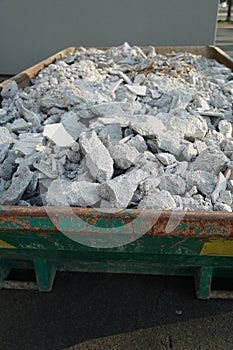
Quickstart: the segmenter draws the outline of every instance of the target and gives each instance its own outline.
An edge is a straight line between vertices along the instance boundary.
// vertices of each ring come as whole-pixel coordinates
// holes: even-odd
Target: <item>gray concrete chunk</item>
[[[13,174],[16,169],[16,163],[15,165],[16,156],[13,151],[9,151],[8,156],[3,162],[0,166],[0,178],[4,179],[6,181],[11,180]]]
[[[136,160],[139,155],[139,153],[135,147],[131,147],[124,143],[123,144],[119,144],[114,146],[109,146],[109,151],[114,161],[116,167],[120,169],[125,170],[135,163]]]
[[[224,139],[222,143],[221,141],[221,147],[224,152],[225,155],[229,157],[231,157],[233,153],[233,140],[225,139],[225,141]]]
[[[116,123],[120,124],[122,128],[125,127],[127,127],[129,124],[129,118],[126,114],[125,116],[115,116],[105,117],[98,118],[98,122],[102,124],[103,125],[108,125]],[[93,127],[94,122],[91,122],[90,125],[92,129],[95,129],[94,125]]]
[[[6,143],[9,142],[7,143],[12,143],[14,141],[8,129],[4,127],[0,127],[0,144]]]
[[[127,87],[129,91],[136,95],[141,96],[146,96],[146,86],[135,85],[131,85],[127,84],[125,86]]]
[[[33,164],[34,168],[38,170],[40,172],[46,176],[51,179],[56,179],[58,177],[57,168],[56,169],[52,169],[52,165],[50,164],[46,161],[42,159],[38,160],[40,161],[35,161]]]
[[[181,133],[186,137],[200,138],[204,138],[208,130],[208,128],[207,123],[201,118],[203,117],[199,117],[185,113],[185,115],[180,115],[180,114],[173,117],[169,122],[170,125],[173,130]]]
[[[7,142],[5,143],[0,144],[0,163],[2,163],[6,157],[9,149],[10,147],[10,143]]]
[[[0,204],[3,205],[15,205],[21,197],[29,184],[31,181],[33,176],[33,172],[30,171],[28,167],[23,164],[20,164],[16,172],[14,173],[11,184],[7,191],[5,191],[3,195],[0,198]]]
[[[155,189],[158,188],[159,185],[161,180],[159,176],[155,176],[147,178],[140,184],[140,191],[141,191],[143,195],[149,195],[153,193],[154,193]]]
[[[194,149],[195,147],[197,151],[197,155],[198,155],[207,149],[207,144],[206,146],[205,142],[199,140],[195,140],[194,144],[193,142]]]
[[[198,170],[198,171],[187,172],[186,174],[186,178],[187,184],[191,187],[196,186],[199,191],[203,194],[208,196],[209,195],[214,191],[217,180],[217,176],[215,174],[205,171]]]
[[[232,138],[232,125],[229,121],[225,120],[221,120],[218,125],[219,131],[222,134],[226,137],[230,138],[231,136]]]
[[[82,150],[85,156],[86,164],[90,171],[91,175],[101,183],[110,180],[113,174],[113,160],[110,155],[107,149],[99,139],[94,130],[89,132],[84,132],[80,137],[79,142]]]
[[[138,206],[138,209],[143,210],[141,209],[161,210],[171,210],[176,208],[176,203],[175,201],[169,192],[164,190],[161,191],[157,189],[155,189],[154,193],[151,194],[144,197],[140,202]]]
[[[204,171],[211,172],[217,175],[220,171],[224,170],[228,161],[227,157],[225,156],[223,152],[217,152],[211,151],[213,152],[208,151],[210,152],[202,152],[191,165],[191,166],[194,171],[196,170],[200,170]]]
[[[17,83],[13,80],[10,84],[5,85],[1,91],[1,96],[6,99],[13,98],[16,94],[18,91],[18,87]]]
[[[17,131],[28,130],[32,125],[32,124],[27,122],[22,118],[18,119],[14,120],[14,121],[10,126],[11,131],[13,132]]]
[[[27,122],[31,123],[32,127],[36,128],[37,130],[40,127],[41,123],[39,116],[37,114],[23,106],[23,104],[17,103],[17,106],[20,112],[24,118]]]
[[[200,199],[196,199],[192,197],[184,197],[182,198],[183,206],[183,210],[192,211],[211,211],[213,210],[213,206],[212,205],[209,201],[205,201],[204,198]]]
[[[78,169],[77,175],[78,177],[78,181],[94,182],[96,182],[96,180],[91,174],[89,169],[86,164],[86,160],[87,159],[83,158]]]
[[[230,206],[224,203],[223,203],[218,202],[214,204],[214,209],[215,211],[228,212],[232,212],[232,210]]]
[[[158,147],[162,150],[170,153],[178,157],[180,156],[183,149],[183,143],[182,145],[183,139],[183,138],[181,134],[177,132],[168,130],[166,130],[166,131],[158,136],[157,143]]]
[[[220,195],[221,191],[225,191],[227,187],[227,180],[224,175],[220,172],[218,176],[217,183],[215,188],[211,196],[212,203],[216,203]]]
[[[122,133],[121,124],[117,123],[112,123],[114,124],[107,125],[100,131],[99,136],[100,139],[104,138],[107,136],[109,136],[109,141],[110,141],[112,145],[114,145],[119,142],[122,138]]]
[[[150,151],[155,154],[156,153],[158,153],[158,145],[156,141],[157,140],[147,139],[146,142]]]
[[[162,136],[165,131],[165,126],[156,116],[144,115],[134,115],[130,117],[130,121],[129,125],[132,130],[137,133],[141,135],[141,136],[154,137]]]
[[[42,145],[43,138],[40,134],[34,133],[24,133],[19,135],[19,138],[15,143],[13,148],[15,152],[18,152],[24,155],[28,156],[35,152],[35,147],[39,145]]]
[[[87,127],[82,123],[79,121],[79,117],[73,112],[71,111],[64,113],[61,117],[61,122],[64,127],[69,134],[70,135],[72,136],[74,140],[77,140],[81,134],[82,132],[87,131]]]
[[[189,143],[189,144],[185,146],[184,151],[183,149],[182,153],[186,161],[187,160],[189,162],[195,160],[195,159],[197,155],[197,150],[192,143]]]
[[[98,195],[97,190],[100,184],[87,182],[88,181],[73,181],[73,182],[65,180],[58,179],[51,182],[46,195],[46,200],[49,205],[60,206],[65,206],[69,205],[81,207],[93,206],[94,205],[101,200],[101,197]]]
[[[231,191],[227,190],[222,190],[220,193],[220,195],[217,201],[218,202],[224,203],[230,206],[232,205],[232,196]]]
[[[233,192],[233,180],[232,179],[228,181],[228,186],[227,187],[231,192],[232,194]]]
[[[179,162],[176,168],[175,174],[176,173],[178,175],[179,175],[185,179],[186,177],[186,173],[188,169],[189,165],[189,163],[185,161],[181,162]]]
[[[148,148],[146,143],[143,137],[139,135],[135,135],[137,136],[132,137],[127,143],[128,146],[135,147],[138,151],[138,152],[142,153],[146,151],[147,151]]]
[[[161,177],[160,185],[159,186],[160,190],[164,190],[168,191],[173,195],[182,195],[185,193],[186,189],[186,183],[184,179],[180,176],[175,174],[165,174],[165,175]]]
[[[106,118],[111,117],[109,118],[118,117],[126,116],[127,111],[128,111],[132,108],[129,103],[119,102],[113,102],[109,103],[105,103],[97,105],[95,105],[90,108],[92,113],[98,117]]]
[[[176,157],[175,159],[174,155],[167,153],[159,153],[157,156],[157,157],[160,162],[166,166],[172,164],[176,162]]]
[[[146,178],[147,174],[143,171],[139,169],[133,170],[125,174],[119,176],[103,184],[98,188],[98,192],[102,198],[106,200],[111,202],[113,207],[118,208],[126,208],[132,199],[133,195],[140,183],[142,181]]]

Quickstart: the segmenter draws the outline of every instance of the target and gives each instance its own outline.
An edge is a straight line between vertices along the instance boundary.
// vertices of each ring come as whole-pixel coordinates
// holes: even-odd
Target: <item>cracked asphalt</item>
[[[217,300],[200,301],[196,299],[195,295],[193,278],[135,275],[94,274],[84,273],[70,273],[58,273],[55,282],[52,292],[46,293],[24,291],[4,290],[0,292],[1,309],[0,314],[0,350],[66,350],[122,350],[183,350],[205,350],[233,350],[233,303],[230,299],[225,301]],[[226,282],[229,288],[232,284],[232,280],[216,281],[218,287],[225,287]]]

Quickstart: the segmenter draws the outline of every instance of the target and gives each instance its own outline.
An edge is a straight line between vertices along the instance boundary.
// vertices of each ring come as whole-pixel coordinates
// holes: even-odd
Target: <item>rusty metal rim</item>
[[[109,222],[116,220],[124,225],[132,222],[132,230],[135,219],[139,218],[142,229],[148,225],[147,234],[154,236],[164,235],[169,236],[198,237],[203,239],[216,237],[221,238],[233,238],[233,213],[214,212],[168,211],[159,211],[147,210],[141,211],[137,209],[125,209],[120,212],[113,213],[111,212],[99,212],[93,208],[82,208],[42,207],[2,206],[0,209],[0,232],[12,231],[19,232],[23,231],[38,232],[60,232],[59,228],[62,220],[67,219],[75,222],[76,216],[80,219],[89,222],[93,225],[97,224],[96,229],[96,233],[98,233],[98,220]],[[50,220],[49,217],[53,218],[51,227],[45,227],[48,225],[36,225],[32,219],[46,220]],[[166,226],[171,217],[174,222],[178,219],[177,227],[171,232],[166,232]],[[71,233],[75,233],[75,229],[71,229]],[[125,234],[132,234],[132,232]],[[13,223],[8,225],[7,223]]]
[[[42,207],[44,206],[39,207],[31,206],[32,207],[18,206],[0,206],[0,216],[11,216],[36,217],[48,217],[47,212],[54,214],[65,216],[69,217],[71,213],[71,209],[74,214],[85,216],[89,216],[93,215],[96,217],[101,217],[105,216],[110,217],[130,217],[133,219],[139,216],[139,212],[141,217],[146,218],[153,218],[157,213],[161,213],[160,218],[165,220],[170,218],[171,214],[175,217],[182,217],[186,220],[205,221],[216,221],[218,222],[222,220],[233,221],[233,213],[224,212],[206,211],[193,211],[171,210],[150,210],[128,209],[122,209],[120,212],[118,208],[114,214],[113,208],[109,209],[105,209],[107,212],[98,211],[98,208],[65,207],[58,207],[52,206]]]

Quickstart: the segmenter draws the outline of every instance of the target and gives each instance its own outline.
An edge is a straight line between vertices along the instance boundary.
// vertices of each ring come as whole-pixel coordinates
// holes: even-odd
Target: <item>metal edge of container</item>
[[[196,235],[197,230],[201,236],[221,237],[233,238],[233,214],[229,213],[194,211],[161,211],[158,219],[154,225],[152,225],[147,233],[159,235],[187,235],[188,230],[190,235]],[[44,218],[48,218],[48,211],[41,207],[2,206],[0,209],[0,231],[27,230],[43,231],[43,228],[37,227],[32,227],[31,220],[35,217]],[[142,212],[136,209],[127,209],[113,213],[107,212],[98,212],[98,209],[90,208],[72,208],[72,213],[84,219],[92,218],[93,222],[102,216],[108,220],[115,218],[125,221],[134,220],[139,214],[143,220],[153,222],[154,218],[158,212],[146,210]],[[164,55],[175,52],[177,53],[186,52],[204,56],[211,59],[214,59],[233,70],[233,60],[223,51],[217,47],[211,45],[209,46],[163,46],[155,47],[156,53]],[[5,81],[0,84],[0,91],[14,80],[22,88],[30,85],[30,79],[34,77],[44,68],[57,60],[75,52],[78,48],[74,47],[70,47],[59,52]],[[56,224],[53,229],[55,231],[59,230],[59,217],[65,217],[73,220],[73,215],[70,215],[70,210],[66,208],[49,207],[49,213],[58,218]],[[171,233],[166,231],[166,226],[169,220],[178,221],[183,225],[178,224]],[[10,221],[15,225],[2,228],[2,223]],[[147,52],[147,47],[142,47],[143,51]],[[19,218],[24,218],[24,220],[17,221]],[[100,49],[105,50],[108,48],[101,48]]]
[[[0,232],[9,232],[30,231],[47,233],[62,232],[61,221],[65,220],[70,223],[70,228],[65,231],[70,234],[75,233],[74,226],[74,222],[80,220],[90,224],[94,228],[96,225],[96,230],[92,228],[92,233],[99,234],[98,223],[100,220],[106,224],[106,228],[110,224],[112,220],[116,220],[116,228],[120,223],[122,231],[126,234],[133,234],[137,235],[139,230],[153,236],[155,235],[187,237],[195,236],[201,238],[226,238],[233,239],[233,217],[232,213],[193,211],[161,211],[130,209],[125,209],[121,211],[112,212],[112,210],[98,211],[98,208],[42,207],[0,206]],[[44,222],[48,220],[52,221],[52,225],[44,227],[38,226],[38,222]],[[124,231],[124,224],[129,225]],[[171,224],[172,230],[166,229]],[[129,233],[128,227],[131,228]],[[36,222],[33,221],[36,217]]]

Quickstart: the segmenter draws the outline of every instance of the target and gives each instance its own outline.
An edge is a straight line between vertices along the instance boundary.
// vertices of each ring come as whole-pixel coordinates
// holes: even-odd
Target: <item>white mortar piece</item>
[[[43,135],[58,146],[63,147],[68,147],[72,145],[75,141],[66,130],[63,125],[62,123],[56,123],[54,124],[50,124],[45,126],[43,133]]]

